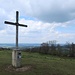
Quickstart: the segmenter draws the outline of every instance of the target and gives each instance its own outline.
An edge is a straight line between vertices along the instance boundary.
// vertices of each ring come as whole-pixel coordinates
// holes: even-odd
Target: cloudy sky
[[[26,28],[27,27],[23,28],[25,27],[19,27],[19,43],[39,43],[46,42],[52,40],[57,40],[58,43],[73,42],[75,42],[75,0],[0,0],[0,43],[15,43],[15,26],[11,26],[11,25],[4,24],[4,21],[8,21],[15,22],[16,11],[19,11],[19,23],[25,24],[29,26]]]

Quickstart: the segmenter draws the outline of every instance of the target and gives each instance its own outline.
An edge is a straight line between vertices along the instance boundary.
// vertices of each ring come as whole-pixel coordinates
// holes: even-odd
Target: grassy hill
[[[60,57],[48,55],[43,55],[38,53],[34,53],[22,52],[22,66],[25,67],[30,67],[30,68],[24,71],[17,70],[17,69],[12,67],[11,64],[11,51],[7,51],[3,50],[5,51],[0,51],[0,75],[75,75],[75,59],[74,58]]]

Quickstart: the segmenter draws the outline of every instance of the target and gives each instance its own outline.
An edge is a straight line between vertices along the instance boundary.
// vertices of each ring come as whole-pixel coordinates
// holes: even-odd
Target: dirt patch
[[[27,65],[19,68],[16,68],[11,65],[7,66],[5,69],[5,71],[14,72],[24,72],[32,69],[32,66],[31,65]]]

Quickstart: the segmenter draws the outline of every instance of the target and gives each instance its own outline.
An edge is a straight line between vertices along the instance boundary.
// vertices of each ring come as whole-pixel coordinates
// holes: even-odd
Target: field
[[[29,68],[24,71],[25,70],[17,70],[17,68],[12,67],[11,64],[11,51],[7,51],[3,50],[5,51],[0,51],[0,75],[75,75],[75,59],[74,58],[64,57],[60,57],[48,55],[38,54],[40,53],[34,53],[22,52],[22,67],[27,68]]]

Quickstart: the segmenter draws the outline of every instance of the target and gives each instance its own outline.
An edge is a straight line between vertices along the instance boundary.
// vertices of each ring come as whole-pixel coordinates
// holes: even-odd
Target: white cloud
[[[62,27],[66,28],[69,26],[67,25],[71,22],[59,23],[45,23],[41,21],[39,21],[27,20],[23,18],[21,19],[20,19],[19,23],[25,24],[29,26],[27,27],[19,27],[19,42],[25,43],[24,42],[34,43],[35,41],[35,43],[40,42],[38,43],[43,42],[45,42],[51,40],[57,40],[59,42],[64,42],[68,40],[70,40],[72,42],[74,40],[75,34],[73,33],[69,33],[63,32],[59,30],[56,30],[56,28],[60,27],[64,28]],[[16,30],[15,32],[15,26],[7,25],[6,24],[7,28],[5,30],[1,30],[0,33],[0,37],[1,35],[4,39],[9,38],[7,39],[12,40],[14,41],[10,41],[6,40],[5,42],[11,42],[15,41],[15,34]],[[12,39],[9,39],[10,38]]]
[[[15,26],[7,25],[4,24],[5,19],[6,20],[15,22],[15,11],[18,10],[19,10],[20,14],[20,19],[19,23],[27,24],[29,26],[26,28],[20,27],[19,30],[19,41],[22,42],[42,42],[50,40],[56,40],[60,42],[62,42],[68,40],[73,41],[75,40],[74,37],[75,37],[74,33],[75,32],[71,33],[68,31],[72,31],[72,27],[71,30],[65,30],[69,28],[69,26],[74,26],[75,22],[74,23],[75,15],[75,0],[66,0],[68,1],[64,0],[15,0],[17,1],[13,0],[9,0],[5,1],[6,0],[0,0],[0,12],[1,10],[0,15],[0,41],[1,43],[3,39],[3,42],[12,42],[16,40],[14,40],[15,38]],[[64,28],[64,31],[61,31],[61,29],[57,30],[55,30],[59,27]],[[30,18],[30,20],[26,19],[28,18],[25,19],[26,16],[29,16]],[[6,40],[9,39],[10,41]],[[67,31],[69,32],[66,32]]]

